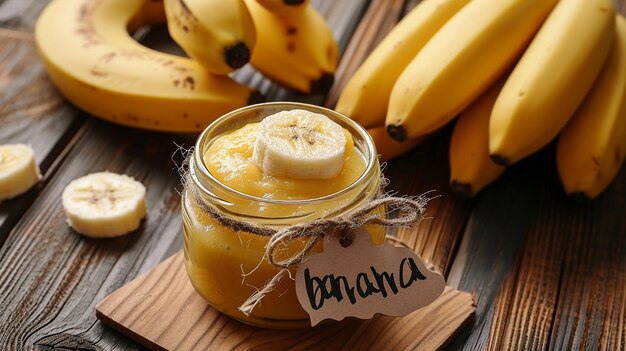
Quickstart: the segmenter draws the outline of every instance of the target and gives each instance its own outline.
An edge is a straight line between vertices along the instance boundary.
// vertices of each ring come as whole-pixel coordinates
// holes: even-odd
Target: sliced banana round
[[[345,158],[347,138],[346,134],[340,125],[323,115],[304,110],[296,110],[282,111],[263,119],[260,123],[253,151],[253,162],[266,174],[280,177],[304,179],[326,179],[335,177],[341,172]]]
[[[94,238],[114,237],[129,233],[137,229],[146,212],[145,197],[146,189],[142,184],[131,177],[109,172],[100,172],[87,175],[74,180],[67,185],[63,192],[62,199],[63,208],[70,226],[79,233]]]
[[[41,179],[41,174],[35,159],[35,155],[33,150],[30,146],[22,144],[9,144],[7,145],[0,145],[0,200],[9,199],[21,194],[28,190]]]

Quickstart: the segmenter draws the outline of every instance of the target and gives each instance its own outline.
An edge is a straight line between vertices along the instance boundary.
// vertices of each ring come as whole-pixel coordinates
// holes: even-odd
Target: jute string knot
[[[415,198],[383,196],[369,201],[350,213],[339,217],[322,218],[299,224],[292,225],[279,230],[272,234],[266,246],[265,258],[274,266],[280,268],[288,268],[299,263],[316,244],[327,235],[334,235],[345,246],[349,246],[356,229],[366,225],[380,225],[386,227],[408,227],[416,225],[424,216],[427,199],[422,197]],[[295,254],[287,258],[280,260],[275,258],[275,253],[280,246],[285,245],[293,239],[308,239],[303,248]],[[387,212],[397,211],[397,216],[393,218],[388,218]],[[387,211],[376,211],[382,207],[387,208]]]

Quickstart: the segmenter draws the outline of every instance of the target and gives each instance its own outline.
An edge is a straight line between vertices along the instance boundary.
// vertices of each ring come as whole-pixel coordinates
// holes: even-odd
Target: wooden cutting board
[[[474,315],[475,302],[470,294],[447,287],[443,294],[432,304],[405,317],[397,318],[378,316],[370,320],[348,320],[320,325],[314,328],[286,331],[272,330],[249,326],[236,321],[211,308],[195,291],[188,279],[183,260],[183,253],[179,252],[151,270],[125,285],[101,301],[96,307],[96,315],[101,321],[145,346],[155,350],[308,350],[316,349],[379,350],[439,350]]]

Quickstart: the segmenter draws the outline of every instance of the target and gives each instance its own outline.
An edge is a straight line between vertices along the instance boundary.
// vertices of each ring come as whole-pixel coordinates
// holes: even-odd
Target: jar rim
[[[218,198],[208,187],[217,187],[221,191],[230,195],[247,200],[279,205],[300,205],[311,204],[330,200],[348,193],[360,185],[365,179],[369,179],[376,171],[378,157],[373,139],[365,128],[348,117],[331,109],[315,105],[297,102],[268,102],[243,107],[232,111],[215,120],[201,133],[196,142],[192,160],[189,164],[190,176],[196,187],[207,196]],[[367,155],[363,155],[366,160],[366,168],[358,178],[349,185],[335,192],[316,198],[292,200],[288,199],[272,199],[256,196],[239,191],[218,180],[208,169],[204,161],[204,146],[207,145],[208,139],[212,132],[220,126],[244,113],[273,107],[285,107],[281,110],[303,109],[322,114],[358,132],[360,138],[364,141]]]

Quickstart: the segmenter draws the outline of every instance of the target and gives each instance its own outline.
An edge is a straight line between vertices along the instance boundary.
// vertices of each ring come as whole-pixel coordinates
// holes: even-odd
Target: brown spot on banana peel
[[[108,63],[112,61],[117,55],[117,53],[115,52],[110,52],[106,54],[102,56],[101,56],[100,60],[106,63]]]
[[[295,52],[295,42],[291,41],[288,41],[287,44],[286,48],[288,52],[292,53]]]
[[[458,182],[453,180],[450,184],[452,191],[459,197],[464,199],[468,199],[474,196],[475,195],[470,184],[468,183]]]
[[[387,134],[393,139],[399,141],[403,141],[407,139],[407,134],[406,130],[401,124],[397,124],[395,125],[391,124],[386,127]]]
[[[594,164],[596,169],[599,168],[600,164],[600,158],[595,156],[592,156],[592,161]]]
[[[225,49],[225,57],[227,65],[232,68],[237,69],[243,66],[249,62],[250,58],[250,50],[245,43],[239,42],[234,45],[229,47]]]
[[[506,158],[500,155],[496,154],[491,154],[490,157],[493,162],[499,165],[504,166],[508,166],[510,165],[510,161]]]
[[[182,87],[188,87],[192,90],[196,89],[195,88],[195,80],[193,77],[189,76],[188,76],[184,79]]]
[[[287,27],[287,35],[295,35],[297,32],[297,27],[296,27],[291,26]]]
[[[98,67],[94,67],[89,71],[91,75],[99,77],[104,77],[108,76],[108,73],[99,69]]]
[[[332,86],[334,82],[334,74],[325,72],[318,79],[311,81],[310,86],[310,94],[325,94],[329,91]]]
[[[75,32],[84,39],[83,47],[87,48],[91,46],[101,44],[102,40],[95,29],[92,20],[94,9],[102,3],[102,1],[92,1],[90,2],[86,2],[79,8],[78,17],[78,27]]]

